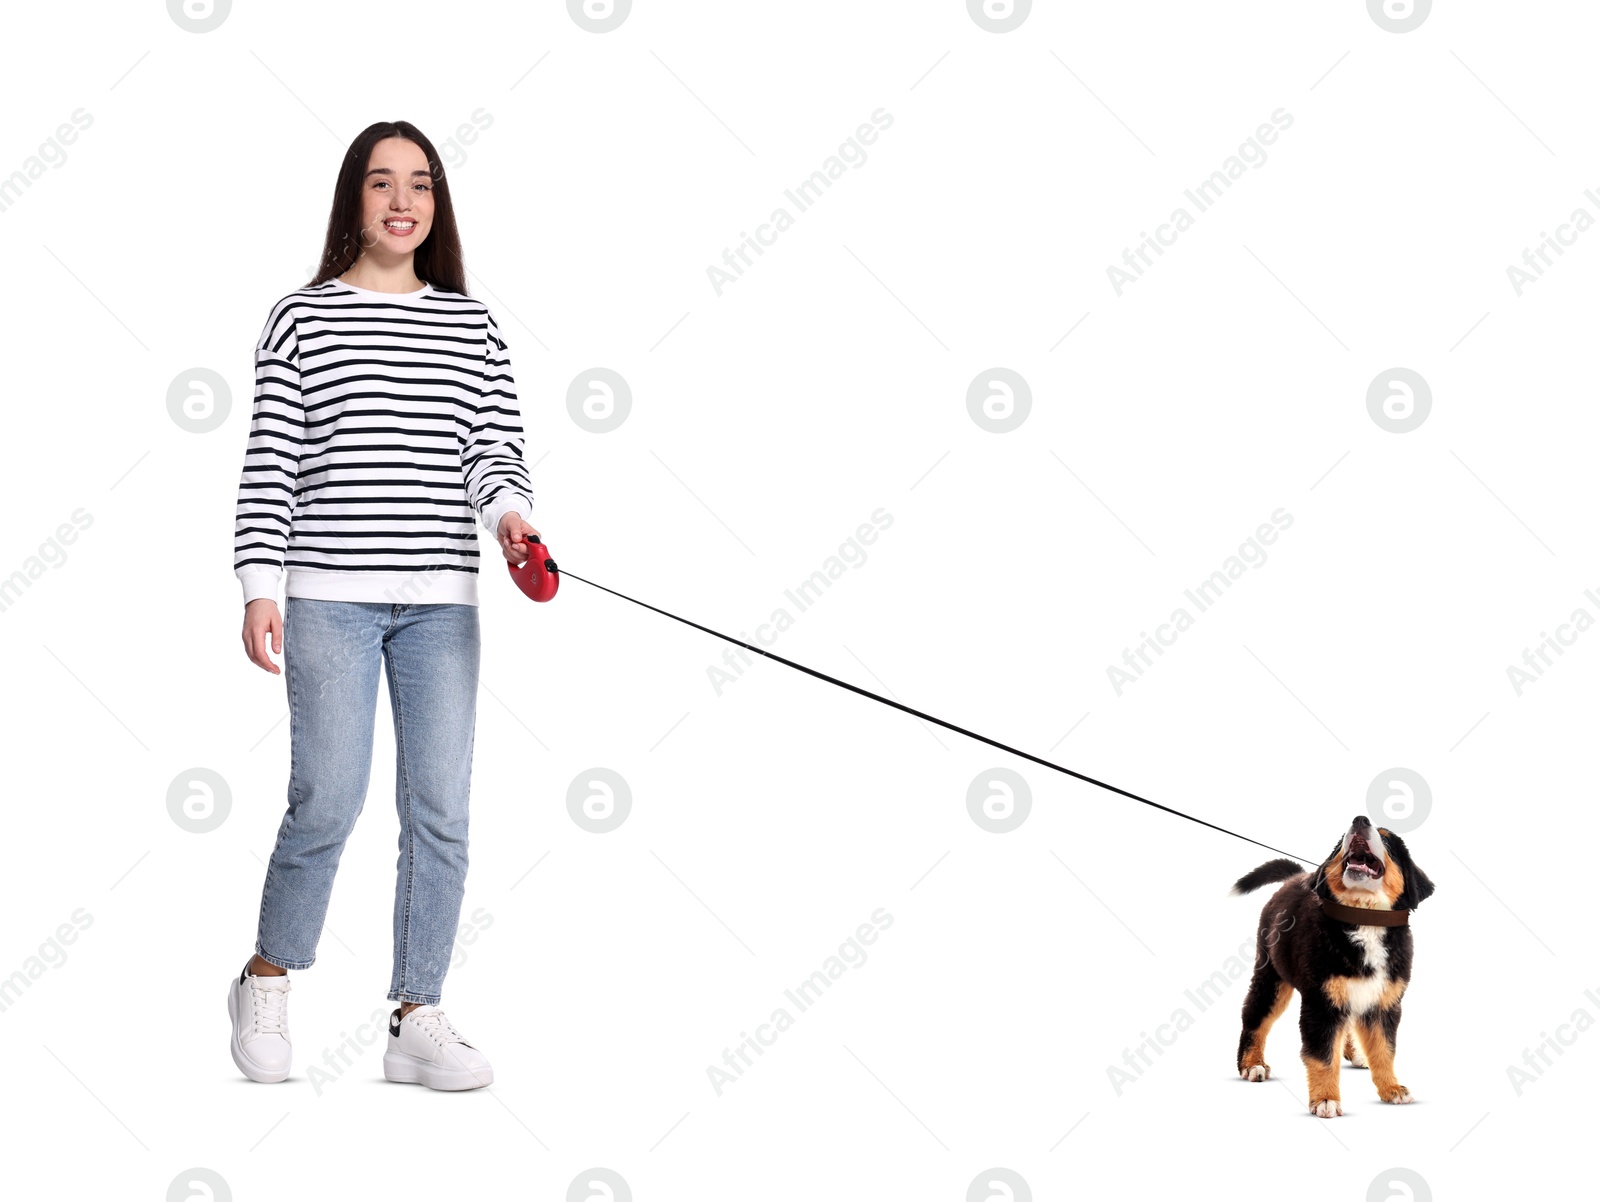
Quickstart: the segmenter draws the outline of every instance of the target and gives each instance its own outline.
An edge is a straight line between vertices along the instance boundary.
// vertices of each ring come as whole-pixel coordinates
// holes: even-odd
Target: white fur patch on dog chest
[[[1361,926],[1348,933],[1351,941],[1361,948],[1366,965],[1374,971],[1370,977],[1345,978],[1345,988],[1349,1012],[1360,1015],[1376,1007],[1388,984],[1387,967],[1387,947],[1383,928]]]

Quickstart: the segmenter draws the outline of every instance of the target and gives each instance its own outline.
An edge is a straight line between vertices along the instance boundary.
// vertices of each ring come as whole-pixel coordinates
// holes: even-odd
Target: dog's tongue
[[[1347,868],[1370,878],[1377,878],[1382,872],[1376,856],[1372,853],[1369,841],[1363,835],[1351,833],[1347,854]]]

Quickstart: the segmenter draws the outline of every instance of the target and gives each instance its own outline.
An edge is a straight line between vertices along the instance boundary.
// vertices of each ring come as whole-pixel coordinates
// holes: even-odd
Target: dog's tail
[[[1246,894],[1267,884],[1282,881],[1301,874],[1304,870],[1298,862],[1284,857],[1267,862],[1242,877],[1232,886],[1231,893],[1235,895]]]

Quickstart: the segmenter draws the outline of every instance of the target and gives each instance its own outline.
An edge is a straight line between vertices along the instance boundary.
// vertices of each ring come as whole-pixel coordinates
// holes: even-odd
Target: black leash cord
[[[559,574],[579,581],[662,615],[800,671],[989,745],[1032,762],[1129,799],[1179,817],[1307,864],[1316,863],[1197,817],[1161,804],[1106,782],[1051,762],[875,693],[747,643],[583,578],[561,567]]]

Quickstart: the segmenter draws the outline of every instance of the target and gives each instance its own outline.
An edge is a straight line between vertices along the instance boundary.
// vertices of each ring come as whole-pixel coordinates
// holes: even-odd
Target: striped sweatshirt
[[[412,294],[380,293],[333,280],[290,293],[273,306],[256,348],[254,402],[236,508],[234,567],[246,604],[259,597],[276,599],[281,580],[287,597],[373,602],[477,604],[478,545],[473,513],[493,537],[504,514],[514,511],[531,523],[531,480],[522,455],[523,433],[506,344],[484,302],[427,285]]]

